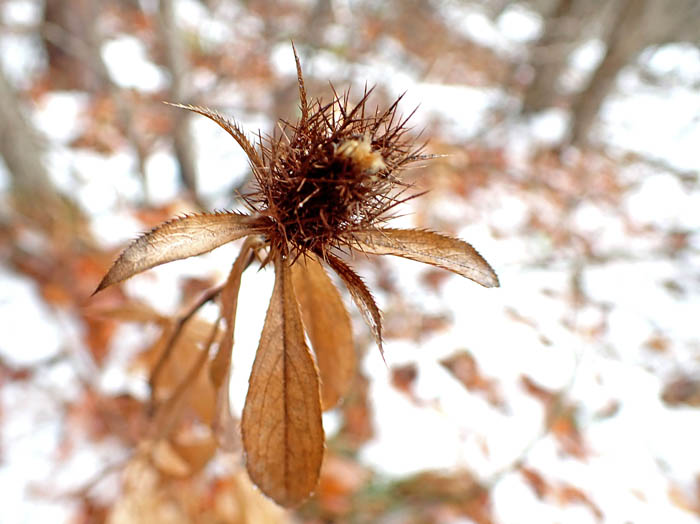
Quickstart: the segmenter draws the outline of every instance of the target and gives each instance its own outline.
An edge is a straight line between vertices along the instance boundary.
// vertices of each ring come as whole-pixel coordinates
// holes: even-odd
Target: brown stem
[[[223,284],[213,287],[205,292],[182,314],[176,319],[171,333],[166,343],[163,351],[153,369],[149,378],[149,383],[153,402],[158,381],[159,376],[165,363],[171,355],[174,347],[185,325],[198,310],[208,302],[212,300],[220,293],[223,288]]]

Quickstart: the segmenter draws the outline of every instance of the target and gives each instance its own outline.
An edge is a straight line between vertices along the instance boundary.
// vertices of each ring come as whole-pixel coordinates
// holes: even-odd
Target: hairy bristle
[[[324,105],[318,100],[310,104],[304,99],[303,81],[300,77],[303,117],[298,123],[281,122],[281,133],[275,138],[267,138],[261,145],[262,168],[254,170],[258,189],[246,198],[248,203],[261,213],[270,217],[274,225],[268,236],[273,248],[296,257],[309,251],[324,253],[330,249],[342,247],[352,231],[370,228],[383,219],[388,211],[401,201],[401,190],[404,185],[396,175],[407,164],[422,157],[406,137],[406,120],[400,120],[397,115],[398,100],[385,111],[367,114],[366,105],[371,90],[366,90],[359,103],[351,107],[347,93],[340,97],[336,93],[332,102]]]

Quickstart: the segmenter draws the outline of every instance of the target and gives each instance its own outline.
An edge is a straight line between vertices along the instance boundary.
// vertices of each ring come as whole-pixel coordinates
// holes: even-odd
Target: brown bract
[[[308,100],[298,58],[295,51],[299,85],[301,117],[296,123],[281,122],[279,136],[262,138],[255,147],[236,124],[208,108],[177,105],[213,120],[230,134],[248,155],[257,189],[244,197],[251,214],[225,212],[180,217],[157,227],[128,246],[98,286],[98,291],[157,265],[207,252],[228,242],[247,236],[226,283],[219,288],[220,319],[226,326],[217,340],[217,353],[209,362],[209,379],[217,393],[215,415],[211,424],[222,446],[226,447],[226,432],[236,431],[229,409],[228,390],[235,318],[242,273],[257,258],[273,264],[277,276],[251,376],[241,425],[246,464],[251,478],[265,494],[287,507],[301,504],[313,491],[318,481],[324,443],[321,410],[333,408],[348,390],[354,376],[356,362],[349,317],[336,288],[324,269],[324,263],[340,277],[382,350],[381,314],[366,284],[341,257],[343,253],[354,249],[365,253],[395,255],[446,269],[486,287],[499,286],[495,272],[472,246],[460,240],[429,231],[381,228],[390,210],[403,201],[406,188],[399,175],[404,166],[427,157],[414,147],[407,133],[406,120],[397,116],[398,100],[386,110],[367,111],[368,89],[356,105],[350,105],[348,95],[336,95],[329,104]],[[305,345],[305,331],[309,337],[316,358]]]

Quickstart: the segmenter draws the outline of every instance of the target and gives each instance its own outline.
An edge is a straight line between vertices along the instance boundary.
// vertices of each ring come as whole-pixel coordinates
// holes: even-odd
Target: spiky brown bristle
[[[397,118],[398,99],[387,111],[366,115],[366,104],[370,91],[366,91],[360,102],[351,109],[347,94],[342,97],[336,95],[332,103],[324,105],[318,100],[309,105],[302,99],[302,117],[295,125],[282,121],[280,137],[268,140],[262,147],[263,168],[255,171],[257,191],[246,199],[257,211],[272,218],[275,230],[268,235],[275,249],[298,256],[308,251],[323,253],[347,243],[348,233],[371,227],[399,202],[402,185],[396,175],[405,165],[422,157],[406,138],[406,121]]]

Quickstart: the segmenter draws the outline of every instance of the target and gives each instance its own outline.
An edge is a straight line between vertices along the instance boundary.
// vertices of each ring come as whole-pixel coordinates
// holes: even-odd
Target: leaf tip
[[[488,278],[485,279],[483,285],[486,287],[491,288],[495,288],[500,287],[500,281],[498,276],[495,271],[491,268],[490,267],[491,270],[489,274],[488,273]]]
[[[111,278],[112,270],[110,269],[100,282],[97,287],[90,296],[90,298],[93,297],[103,290],[115,283],[115,281]]]
[[[103,285],[104,281],[104,278],[99,284],[95,290],[91,293],[90,298],[94,297],[96,294],[103,290],[103,289],[107,286]]]

